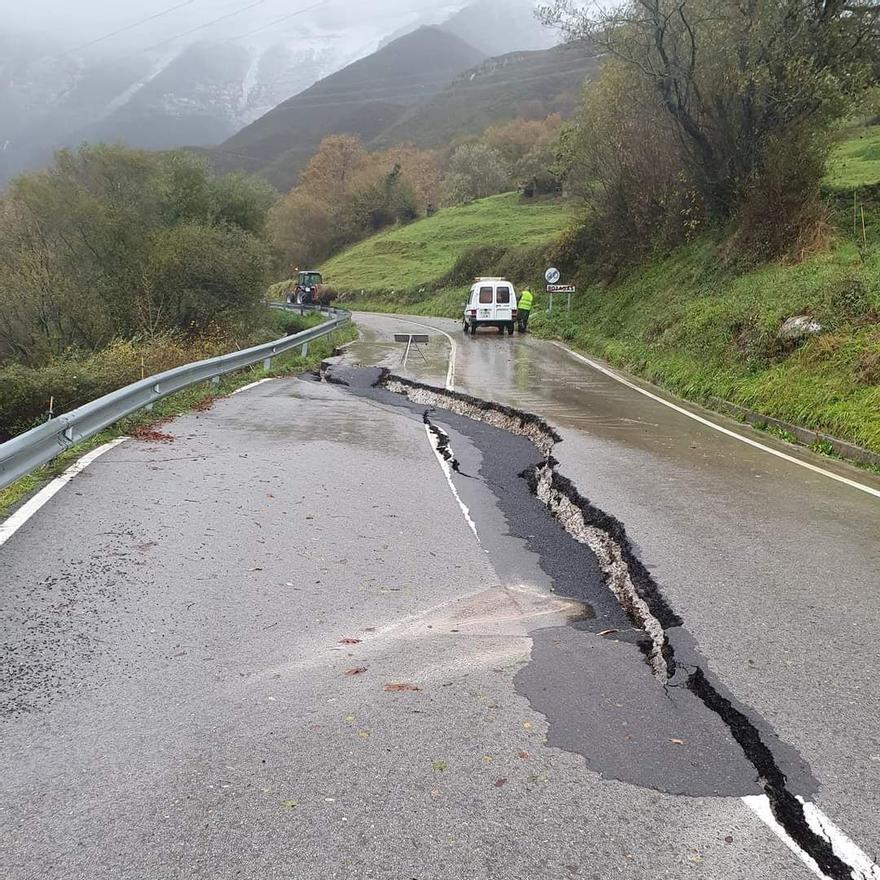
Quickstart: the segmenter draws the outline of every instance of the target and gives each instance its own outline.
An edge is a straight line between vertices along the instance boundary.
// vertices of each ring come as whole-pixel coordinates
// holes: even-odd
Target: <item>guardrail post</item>
[[[271,358],[265,358],[263,362],[263,369],[267,371],[271,369]]]
[[[211,381],[214,386],[219,385],[220,381],[220,375],[212,377]]]
[[[308,354],[309,348],[309,343],[305,342],[302,347],[301,350],[301,356],[305,358]]]

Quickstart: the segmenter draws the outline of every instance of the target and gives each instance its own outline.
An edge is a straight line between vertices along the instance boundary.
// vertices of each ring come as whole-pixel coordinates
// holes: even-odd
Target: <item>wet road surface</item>
[[[538,508],[517,474],[536,454],[520,437],[437,410],[429,416],[447,436],[460,468],[447,479],[433,452],[423,408],[370,390],[278,379],[165,427],[173,443],[126,443],[92,465],[0,550],[4,644],[0,872],[9,877],[559,878],[803,878],[810,872],[738,799],[761,790],[727,729],[681,694],[668,695],[656,683],[629,622],[604,589],[594,560]],[[775,735],[795,792],[817,802],[864,850],[877,849],[877,688],[868,678],[877,653],[867,637],[876,613],[876,502],[689,423],[534,339],[459,336],[455,387],[544,414],[563,436],[553,453],[584,494],[620,518],[717,678]],[[401,345],[390,338],[426,322],[454,334],[450,322],[363,317],[364,338],[345,358],[400,369]],[[448,380],[449,339],[433,333],[425,358],[407,361],[409,376],[441,386]]]
[[[416,318],[456,336],[456,389],[540,414],[558,429],[563,440],[554,451],[561,469],[591,501],[622,520],[639,553],[720,679],[804,756],[821,786],[815,801],[869,853],[880,853],[880,686],[877,681],[880,649],[874,635],[880,612],[880,500],[721,434],[645,397],[584,364],[563,349],[529,337],[506,338],[489,331],[469,338],[453,320]],[[760,442],[877,489],[880,481],[857,469],[803,452],[759,434]],[[385,336],[396,321],[384,315],[358,318],[375,340]],[[733,422],[711,415],[712,421],[753,438],[757,436]]]

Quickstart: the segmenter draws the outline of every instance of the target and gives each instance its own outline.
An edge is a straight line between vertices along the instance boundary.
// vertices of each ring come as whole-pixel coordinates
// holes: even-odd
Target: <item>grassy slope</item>
[[[867,248],[856,246],[849,209],[852,188],[880,182],[880,126],[861,130],[837,147],[830,168],[828,185],[839,190],[839,239],[827,252],[795,265],[774,264],[743,272],[721,265],[715,244],[705,239],[658,259],[609,286],[583,283],[571,315],[547,315],[539,295],[532,324],[537,334],[560,338],[697,401],[720,397],[775,417],[825,432],[880,452],[880,209],[875,202],[866,201]],[[459,316],[464,289],[391,296],[387,291],[392,276],[399,287],[438,278],[462,248],[488,240],[519,241],[510,231],[497,235],[500,222],[514,224],[509,212],[522,210],[510,196],[460,209],[467,214],[446,213],[363,244],[337,258],[327,268],[336,287],[371,291],[352,304],[355,308]],[[811,314],[827,331],[793,350],[785,350],[775,336],[782,321],[795,314]],[[380,253],[404,231],[412,244],[383,261]],[[540,289],[540,267],[534,266],[533,290]],[[552,222],[547,223],[544,234],[552,234]]]
[[[431,283],[449,271],[463,251],[476,245],[529,246],[552,241],[571,223],[571,211],[558,201],[524,201],[516,194],[510,193],[497,196],[468,205],[447,209],[421,221],[384,232],[356,245],[327,262],[322,268],[326,284],[340,291],[357,291],[364,287],[374,291],[398,290]]]
[[[844,189],[880,183],[880,125],[858,128],[838,145],[831,158],[828,171],[828,184],[836,188]]]

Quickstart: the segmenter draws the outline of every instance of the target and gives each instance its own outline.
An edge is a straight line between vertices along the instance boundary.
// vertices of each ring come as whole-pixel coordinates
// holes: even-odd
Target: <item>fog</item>
[[[368,0],[362,3],[349,0],[177,0],[117,0],[112,4],[102,0],[0,0],[0,30],[7,32],[24,32],[70,50],[112,53],[116,51],[147,51],[162,47],[181,46],[199,40],[291,38],[298,33],[346,32],[350,38],[361,32],[365,41],[415,22],[439,21],[466,4],[464,0]]]

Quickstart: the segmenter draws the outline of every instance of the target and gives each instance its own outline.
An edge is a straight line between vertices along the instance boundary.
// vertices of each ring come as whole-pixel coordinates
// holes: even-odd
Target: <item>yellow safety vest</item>
[[[533,303],[533,295],[528,289],[521,292],[518,305],[518,309],[524,311],[530,311]]]

